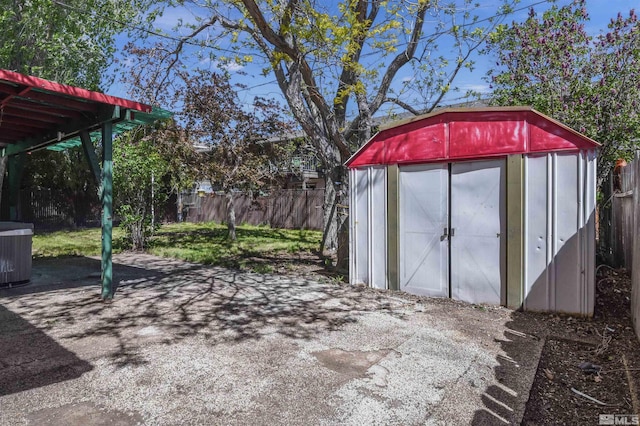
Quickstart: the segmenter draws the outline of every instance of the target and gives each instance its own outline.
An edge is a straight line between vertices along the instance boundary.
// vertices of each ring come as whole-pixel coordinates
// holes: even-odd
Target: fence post
[[[309,221],[311,218],[311,212],[309,208],[309,190],[305,188],[304,195],[304,203],[305,209],[304,209],[306,214],[304,222],[304,229],[309,229]]]

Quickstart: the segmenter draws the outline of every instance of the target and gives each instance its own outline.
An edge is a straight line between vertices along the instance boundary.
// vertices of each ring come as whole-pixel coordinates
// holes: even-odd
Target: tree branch
[[[184,47],[184,44],[195,37],[200,33],[206,29],[212,26],[221,19],[216,15],[201,25],[189,34],[181,38],[176,47],[173,51],[169,52],[162,60],[162,61],[173,54],[174,57],[166,69],[164,77],[161,80],[158,85],[158,87],[162,87],[168,78],[170,72],[175,65],[179,60],[180,55]]]
[[[293,16],[293,9],[298,5],[298,0],[289,0],[284,12],[281,20],[280,27],[279,35],[284,38],[286,36],[285,32],[288,32],[290,27]]]
[[[270,27],[256,3],[252,0],[242,0],[243,3],[261,35],[278,50],[286,54],[297,67],[305,84],[305,88],[309,93],[311,103],[315,105],[322,118],[324,124],[329,137],[338,149],[344,159],[350,157],[350,152],[346,144],[343,136],[335,122],[335,116],[331,115],[331,110],[320,92],[313,76],[313,71],[301,52],[294,46],[289,44]]]
[[[428,2],[424,2],[419,6],[414,23],[413,29],[410,40],[405,50],[393,59],[381,81],[380,86],[374,98],[369,104],[370,113],[373,114],[378,110],[384,101],[390,86],[397,72],[401,68],[414,57],[422,31],[424,23],[424,17],[427,11],[428,6]],[[345,140],[349,140],[354,135],[361,123],[362,118],[359,116],[354,119],[349,127],[344,133]]]
[[[416,109],[410,105],[404,102],[397,98],[391,98],[387,97],[384,102],[387,103],[391,103],[395,104],[409,112],[415,115],[419,115],[423,113],[423,112]]]
[[[352,64],[359,62],[367,33],[370,29],[376,17],[379,10],[379,3],[374,1],[370,12],[367,16],[366,11],[368,2],[364,0],[360,0],[356,6],[357,16],[357,21],[361,24],[367,22],[361,34],[349,43],[348,51],[354,52],[349,55],[346,61],[343,61],[343,70],[339,79],[339,84],[334,99],[334,110],[338,124],[344,126],[346,115],[347,105],[349,98],[343,94],[346,88],[352,85],[356,82],[357,74],[354,72]]]

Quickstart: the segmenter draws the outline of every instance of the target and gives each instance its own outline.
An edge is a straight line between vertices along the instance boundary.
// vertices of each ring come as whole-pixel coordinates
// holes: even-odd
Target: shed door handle
[[[451,228],[450,235],[452,237],[454,237],[455,233],[455,228]]]

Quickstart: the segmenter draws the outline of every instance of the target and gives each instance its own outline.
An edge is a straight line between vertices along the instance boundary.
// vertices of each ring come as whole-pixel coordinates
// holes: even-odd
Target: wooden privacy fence
[[[276,190],[265,196],[255,196],[243,193],[234,193],[233,197],[237,224],[244,223],[254,225],[268,225],[274,228],[297,229],[312,229],[321,230],[323,226],[323,209],[324,189],[317,189],[313,190]],[[204,222],[208,221],[223,222],[227,219],[227,199],[225,195],[207,194],[200,196],[190,193],[182,196],[184,220],[191,222]]]
[[[607,261],[613,265],[624,267],[631,270],[632,282],[631,308],[636,335],[640,338],[640,152],[636,152],[635,160],[622,169],[618,176],[613,175],[608,190],[609,194],[604,194],[607,200],[611,200],[610,208],[605,207],[601,213],[600,244],[604,249],[604,254]]]
[[[633,243],[634,239],[633,227],[634,223],[634,194],[635,176],[634,169],[637,162],[633,162],[622,168],[618,174],[612,174],[603,189],[603,198],[607,201],[600,210],[599,232],[600,238],[599,244],[600,252],[607,264],[613,267],[622,267],[632,270]]]

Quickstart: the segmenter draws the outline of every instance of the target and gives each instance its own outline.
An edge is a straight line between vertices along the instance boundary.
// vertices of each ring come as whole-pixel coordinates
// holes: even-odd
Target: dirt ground
[[[595,312],[593,319],[582,319],[564,316],[527,314],[528,319],[545,333],[545,344],[528,403],[523,423],[527,425],[554,425],[599,424],[599,415],[630,414],[640,415],[640,344],[632,328],[630,309],[631,283],[628,275],[624,270],[618,271],[603,266],[598,269]]]
[[[631,327],[629,311],[630,282],[625,273],[600,268],[594,319],[511,311],[500,307],[470,305],[442,299],[432,299],[347,285],[342,274],[331,270],[313,254],[280,255],[256,261],[268,262],[273,275],[196,265],[127,252],[114,258],[114,275],[120,284],[113,303],[102,303],[98,297],[99,260],[90,258],[39,259],[35,262],[33,283],[23,287],[0,290],[0,425],[267,424],[462,424],[485,425],[504,424],[551,425],[598,424],[599,414],[637,414],[640,377],[640,347]]]

